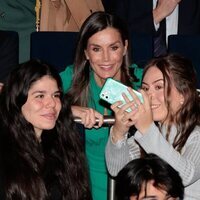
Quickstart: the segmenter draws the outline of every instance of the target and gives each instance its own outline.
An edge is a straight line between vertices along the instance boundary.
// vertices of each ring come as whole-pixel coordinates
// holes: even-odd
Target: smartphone
[[[124,103],[121,105],[120,106],[124,105],[126,103],[122,95],[122,93],[125,93],[128,98],[132,101],[133,99],[131,95],[130,94],[127,89],[128,87],[120,82],[115,80],[111,78],[108,78],[105,83],[100,93],[100,98],[111,104],[116,103],[114,102],[120,101]],[[137,96],[140,100],[142,104],[144,102],[142,94],[137,91],[133,89],[133,91]],[[131,110],[130,108],[125,111],[130,112]]]

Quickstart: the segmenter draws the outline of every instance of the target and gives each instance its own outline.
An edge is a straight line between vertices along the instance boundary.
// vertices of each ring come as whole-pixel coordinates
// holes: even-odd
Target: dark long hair
[[[90,199],[90,194],[86,164],[82,144],[78,133],[74,124],[70,106],[67,100],[61,96],[61,101],[62,107],[55,126],[52,130],[47,130],[43,131],[41,144],[36,138],[33,125],[26,121],[21,111],[21,107],[25,104],[28,96],[28,92],[32,84],[36,81],[47,75],[56,81],[61,94],[62,92],[62,84],[58,73],[53,68],[48,65],[36,60],[32,60],[18,66],[10,75],[2,91],[0,100],[1,138],[1,147],[2,158],[4,187],[6,199],[19,199],[44,200],[49,199],[53,196],[52,191],[56,193],[59,190],[58,194],[61,199],[70,199],[75,200]],[[55,185],[59,188],[54,188]]]
[[[179,151],[181,151],[192,131],[194,130],[195,126],[200,125],[200,98],[196,89],[197,87],[197,77],[193,66],[192,65],[191,61],[179,55],[175,54],[169,54],[168,56],[152,59],[147,65],[144,70],[143,78],[150,67],[155,66],[162,72],[164,80],[165,90],[165,99],[168,111],[167,119],[169,119],[168,129],[168,133],[167,138],[169,135],[170,129],[172,124],[175,124],[178,130],[178,133],[174,141],[173,146]],[[170,108],[171,102],[171,87],[173,83],[179,93],[183,95],[184,101],[179,110],[174,114]]]
[[[93,13],[86,19],[81,28],[79,33],[77,45],[75,58],[74,65],[74,73],[72,86],[68,93],[71,99],[72,104],[83,106],[87,106],[89,98],[90,98],[89,93],[89,85],[90,65],[86,58],[84,51],[87,47],[88,39],[96,33],[105,29],[109,27],[116,29],[120,33],[124,46],[127,39],[128,41],[128,31],[126,25],[123,21],[116,16],[100,11]],[[129,74],[128,68],[130,65],[130,53],[128,49],[126,54],[123,58],[123,62],[121,68],[121,81],[127,85],[131,85],[131,78]]]
[[[184,187],[179,173],[163,160],[157,156],[153,154],[149,154],[144,157],[133,160],[124,167],[118,174],[116,178],[116,184],[117,200],[129,200],[131,196],[136,196],[138,197],[142,189],[142,186],[150,181],[153,181],[153,186],[159,189],[163,190],[167,192],[167,196],[177,198],[179,197],[182,200],[184,195]]]

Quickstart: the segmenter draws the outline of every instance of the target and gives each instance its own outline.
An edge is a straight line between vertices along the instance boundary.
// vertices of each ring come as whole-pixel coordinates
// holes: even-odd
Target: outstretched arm
[[[161,21],[172,13],[181,0],[158,0],[157,6],[156,7],[153,11],[153,15],[154,23],[157,24],[161,22]]]

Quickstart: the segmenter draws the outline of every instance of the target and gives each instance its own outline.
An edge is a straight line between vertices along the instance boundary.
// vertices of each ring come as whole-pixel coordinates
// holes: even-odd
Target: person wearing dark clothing
[[[0,29],[0,82],[4,84],[5,80],[10,72],[18,63],[18,35],[16,32],[2,31]]]
[[[167,36],[173,34],[184,34],[188,35],[195,34],[200,34],[200,4],[199,0],[168,0],[170,1],[162,0],[153,0],[149,1],[145,0],[103,0],[104,7],[107,12],[110,12],[118,15],[122,18],[128,23],[130,31],[142,34],[149,34],[157,36],[159,34],[158,30],[161,22],[166,20],[166,43],[167,41]]]

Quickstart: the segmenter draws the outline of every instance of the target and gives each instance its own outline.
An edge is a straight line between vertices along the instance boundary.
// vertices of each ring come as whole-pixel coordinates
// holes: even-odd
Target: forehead
[[[118,41],[121,42],[122,40],[121,35],[118,30],[114,28],[109,27],[105,29],[96,33],[89,38],[88,43],[88,44],[93,43],[95,44],[100,42],[101,43],[114,42]]]
[[[143,82],[147,83],[149,82],[153,82],[159,80],[163,80],[163,75],[161,71],[155,66],[151,66],[146,72],[143,79]]]
[[[152,181],[154,180],[150,181],[146,183],[145,182],[142,186],[142,189],[140,195],[139,195],[142,200],[144,198],[147,197],[147,200],[149,196],[149,199],[161,199],[159,200],[165,199],[165,198],[167,194],[167,192],[161,189],[157,188],[153,185],[154,181]],[[153,198],[150,197],[155,197]]]
[[[56,88],[57,90],[58,86],[56,81],[53,77],[46,75],[44,76],[38,80],[34,82],[31,86],[29,90],[30,91],[37,89],[53,90],[52,89],[54,90]]]

